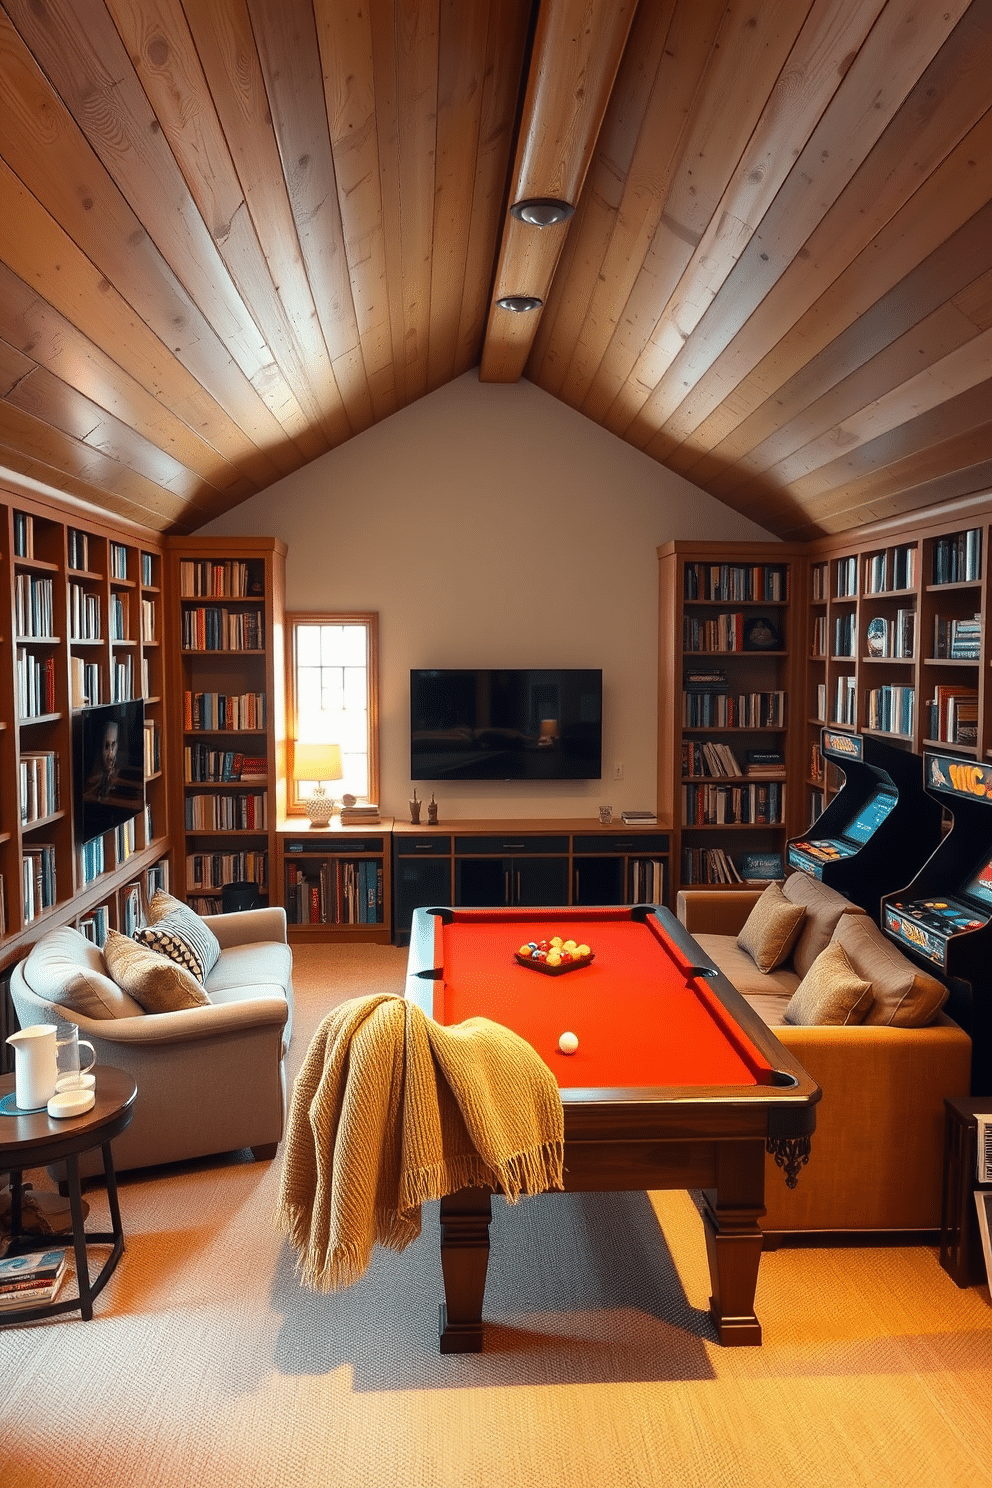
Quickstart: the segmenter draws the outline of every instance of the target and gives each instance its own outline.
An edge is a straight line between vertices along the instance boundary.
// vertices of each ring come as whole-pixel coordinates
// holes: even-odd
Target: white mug
[[[94,1087],[95,1077],[90,1072],[96,1061],[94,1046],[86,1039],[80,1039],[77,1025],[66,1021],[58,1021],[56,1034],[57,1092]],[[85,1063],[81,1058],[81,1050],[89,1050],[89,1059]]]

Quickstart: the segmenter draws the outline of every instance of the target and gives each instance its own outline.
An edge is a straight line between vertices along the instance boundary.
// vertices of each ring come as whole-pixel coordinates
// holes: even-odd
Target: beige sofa
[[[940,1226],[944,1097],[968,1094],[972,1043],[964,1031],[938,1010],[944,993],[941,985],[914,966],[862,911],[835,891],[802,874],[794,874],[782,886],[787,899],[806,908],[800,934],[785,965],[765,974],[736,940],[761,893],[757,890],[683,890],[678,894],[677,915],[713,963],[727,976],[822,1089],[811,1156],[795,1189],[788,1189],[772,1158],[767,1158],[765,1231],[770,1237],[821,1232],[933,1231]],[[873,981],[873,998],[864,1022],[843,1026],[795,1026],[784,1022],[785,1008],[821,950],[839,938],[861,978]]]
[[[289,1043],[292,1018],[292,954],[287,941],[285,911],[272,907],[203,918],[220,944],[220,956],[203,983],[210,1004],[148,1014],[110,978],[103,953],[71,926],[58,927],[42,937],[12,973],[11,994],[21,1027],[62,1018],[77,1023],[81,1037],[93,1043],[98,1063],[124,1069],[135,1077],[138,1092],[132,1121],[113,1144],[115,1168],[125,1170],[249,1148],[257,1158],[273,1158],[283,1131],[286,1104],[283,1058]],[[79,1159],[84,1176],[102,1172],[102,1158],[97,1150]]]

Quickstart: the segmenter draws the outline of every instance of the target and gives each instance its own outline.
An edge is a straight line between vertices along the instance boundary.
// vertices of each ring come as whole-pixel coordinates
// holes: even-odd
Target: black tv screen
[[[87,708],[74,715],[76,826],[78,841],[86,842],[140,814],[145,806],[144,768],[144,702],[137,700]]]
[[[411,779],[419,781],[450,780],[582,780],[602,778],[602,671],[598,669],[419,669],[411,671]]]

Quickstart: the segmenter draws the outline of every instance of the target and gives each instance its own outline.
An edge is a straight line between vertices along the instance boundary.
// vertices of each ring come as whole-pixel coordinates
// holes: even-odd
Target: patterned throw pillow
[[[219,958],[220,946],[214,934],[198,915],[186,906],[178,904],[177,910],[136,932],[134,937],[137,942],[158,952],[189,971],[199,983],[203,982]]]
[[[754,905],[737,938],[737,945],[749,954],[761,972],[768,973],[786,962],[800,933],[805,915],[805,906],[791,904],[785,897],[778,883],[772,882],[765,889]]]
[[[148,1013],[159,1013],[209,1005],[209,998],[194,976],[183,968],[157,952],[112,929],[107,932],[104,954],[108,970],[116,983]]]
[[[859,977],[852,967],[843,947],[833,940],[819,955],[793,995],[783,1013],[784,1023],[805,1026],[839,1026],[862,1023],[873,1001],[872,983]]]

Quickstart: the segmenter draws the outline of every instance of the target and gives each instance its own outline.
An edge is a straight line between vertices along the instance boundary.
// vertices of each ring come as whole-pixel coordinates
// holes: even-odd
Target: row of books
[[[682,740],[682,776],[689,778],[743,776],[743,770],[731,747],[725,743]]]
[[[238,560],[213,561],[209,560],[181,560],[180,565],[180,594],[184,597],[227,597],[236,598],[258,595],[263,592],[262,574],[263,570],[261,563],[254,565]]]
[[[0,1311],[6,1312],[47,1304],[55,1299],[69,1271],[68,1252],[63,1248],[0,1258]]]
[[[16,656],[16,677],[18,716],[21,720],[41,717],[56,712],[56,673],[54,656],[38,657],[20,648]]]
[[[31,844],[22,847],[22,867],[24,914],[25,923],[29,923],[46,909],[55,905],[57,896],[56,879],[56,852],[54,844]]]
[[[131,701],[134,696],[134,681],[133,658],[129,655],[121,659],[116,659],[112,661],[110,669],[111,693],[111,702]]]
[[[781,853],[752,852],[741,854],[736,863],[721,847],[683,848],[681,863],[682,882],[687,885],[702,883],[706,884],[759,883],[782,878],[784,871],[783,857]]]
[[[32,515],[15,510],[13,514],[13,535],[14,553],[17,558],[34,559],[34,520]]]
[[[899,608],[894,618],[879,615],[870,619],[866,627],[865,636],[867,655],[871,657],[888,658],[912,658],[915,654],[916,612],[909,608]]]
[[[161,771],[161,730],[158,721],[153,719],[145,719],[143,730],[143,753],[144,776],[147,781]]]
[[[849,657],[855,654],[856,617],[853,611],[835,616],[833,644],[833,655],[843,657]]]
[[[780,728],[785,726],[785,691],[740,694],[734,697],[721,692],[695,692],[686,690],[683,695],[683,723],[690,728],[718,727],[723,728]]]
[[[198,651],[259,651],[263,649],[264,631],[264,616],[260,609],[230,611],[212,607],[185,608],[182,613],[182,649]]]
[[[683,650],[695,652],[739,652],[747,649],[750,631],[750,622],[742,611],[721,613],[709,618],[700,618],[695,615],[685,614],[683,618]]]
[[[661,904],[665,902],[666,889],[664,860],[659,859],[637,858],[630,862],[631,884],[631,902],[640,903]]]
[[[115,641],[126,641],[130,639],[130,615],[129,594],[111,593],[109,604],[110,640]]]
[[[834,595],[839,598],[856,596],[858,592],[858,556],[853,555],[836,560]]]
[[[69,569],[88,571],[90,566],[89,561],[89,539],[88,534],[77,529],[68,528],[66,536],[67,542],[67,558]]]
[[[252,782],[265,781],[267,777],[267,762],[265,756],[247,756],[239,752],[217,750],[205,744],[196,743],[184,747],[184,779],[187,783],[226,782]]]
[[[291,923],[362,924],[381,924],[383,916],[383,876],[381,864],[369,859],[326,859],[307,872],[297,863],[287,864],[286,873],[287,918]]]
[[[82,657],[71,655],[70,660],[70,688],[71,706],[75,709],[99,704],[101,700],[101,676],[99,663],[85,661]]]
[[[203,831],[264,830],[267,825],[267,792],[243,793],[227,795],[188,794],[185,803],[185,826],[188,831]]]
[[[784,566],[769,564],[707,564],[698,562],[684,564],[684,599],[735,602],[782,602],[788,598],[788,571]]]
[[[935,696],[929,703],[929,738],[943,742],[972,746],[977,745],[978,725],[978,698],[976,689],[949,685],[937,685],[934,690]]]
[[[979,527],[940,538],[934,543],[933,558],[933,584],[979,581],[981,577],[981,560],[982,532]]]
[[[979,660],[981,653],[982,625],[980,613],[965,619],[957,619],[935,615],[934,654],[935,659]]]
[[[71,581],[68,586],[68,627],[71,641],[90,641],[102,639],[102,626],[100,600],[98,595],[90,592],[79,582]]]
[[[878,594],[916,588],[917,546],[906,545],[866,556],[864,567],[864,593],[869,594]]]
[[[762,824],[780,824],[783,820],[785,785],[777,781],[763,781],[748,785],[686,784],[682,786],[683,825]]]
[[[865,700],[865,727],[871,730],[905,736],[911,736],[915,728],[916,691],[914,687],[904,686],[884,686],[866,691]]]
[[[53,595],[53,584],[51,578],[36,578],[27,574],[16,573],[14,582],[15,633],[18,637],[49,638],[54,635]]]
[[[113,579],[126,581],[128,577],[128,559],[127,548],[122,544],[112,541],[109,545],[110,575]]]
[[[143,643],[149,644],[155,642],[156,636],[156,602],[146,597],[141,597],[141,636]]]
[[[184,693],[184,729],[188,731],[260,730],[265,728],[265,698],[263,693],[248,693],[237,695],[229,695],[212,692],[188,692]]]
[[[60,774],[59,759],[56,751],[43,751],[34,753],[26,752],[20,755],[19,765],[21,823],[26,824],[42,820],[58,811],[60,806]]]
[[[220,891],[226,883],[254,881],[264,893],[268,880],[268,852],[243,851],[232,853],[197,853],[186,855],[186,884],[190,892]]]
[[[843,675],[836,679],[832,722],[853,728],[856,724],[857,710],[856,677],[852,675]],[[820,705],[822,691],[824,708],[825,704],[826,687],[823,683],[817,687],[818,705]],[[826,715],[822,710],[818,716],[822,718]]]

